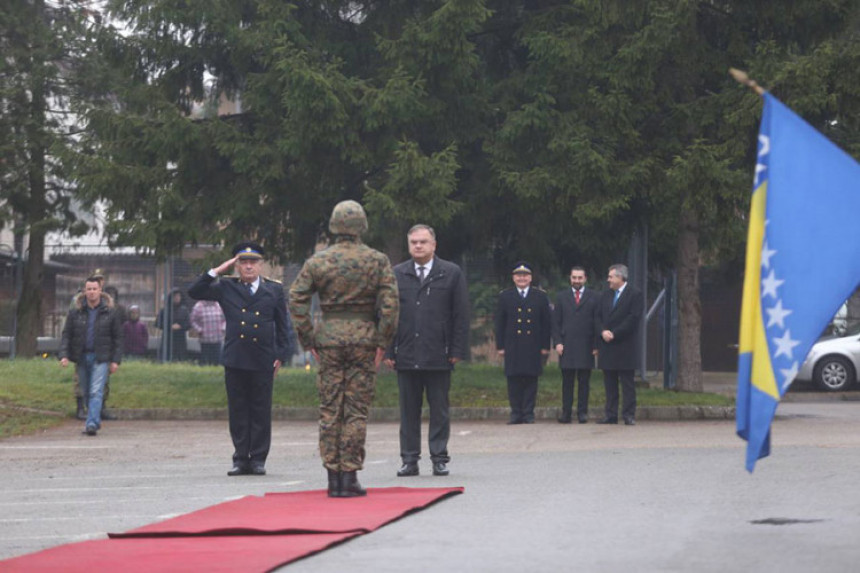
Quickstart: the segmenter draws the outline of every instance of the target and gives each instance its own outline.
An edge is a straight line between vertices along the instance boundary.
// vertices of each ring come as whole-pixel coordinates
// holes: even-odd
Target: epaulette
[[[265,281],[274,283],[279,284],[283,284],[282,281],[268,277],[262,277]]]

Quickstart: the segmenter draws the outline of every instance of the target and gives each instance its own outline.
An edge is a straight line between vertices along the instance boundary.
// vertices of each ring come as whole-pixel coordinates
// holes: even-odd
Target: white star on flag
[[[769,328],[775,324],[776,324],[781,328],[785,328],[784,323],[784,318],[792,313],[792,310],[783,309],[782,300],[778,299],[775,307],[765,309],[769,317],[767,328]]]
[[[775,272],[772,268],[770,272],[767,278],[766,278],[761,281],[762,285],[762,298],[770,295],[772,298],[777,299],[777,288],[782,285],[785,281],[776,279]]]
[[[778,251],[769,249],[765,240],[762,250],[761,257],[762,266],[765,268],[770,268],[770,258]]]
[[[793,348],[799,344],[799,340],[794,340],[790,338],[790,330],[786,330],[784,334],[781,338],[773,338],[774,343],[777,345],[777,350],[774,356],[774,358],[784,355],[790,359],[793,359]]]
[[[780,369],[780,371],[784,377],[784,381],[782,386],[783,390],[787,388],[792,382],[798,373],[799,366],[797,361],[794,361],[790,368],[786,369]]]

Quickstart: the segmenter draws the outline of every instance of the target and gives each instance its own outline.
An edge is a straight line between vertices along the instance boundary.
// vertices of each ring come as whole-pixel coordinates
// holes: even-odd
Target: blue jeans
[[[100,429],[101,413],[103,402],[103,393],[109,370],[109,362],[96,362],[95,353],[84,353],[77,365],[77,371],[84,400],[88,405],[88,413],[85,427],[93,427]]]

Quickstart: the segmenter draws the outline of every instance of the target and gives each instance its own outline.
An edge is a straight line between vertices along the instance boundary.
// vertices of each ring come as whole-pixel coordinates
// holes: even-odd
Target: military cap
[[[512,274],[532,274],[532,269],[530,264],[524,261],[519,261],[515,263],[512,269]]]
[[[237,257],[240,259],[262,259],[264,256],[264,250],[262,246],[255,242],[249,241],[245,241],[237,244],[232,251],[233,256]]]

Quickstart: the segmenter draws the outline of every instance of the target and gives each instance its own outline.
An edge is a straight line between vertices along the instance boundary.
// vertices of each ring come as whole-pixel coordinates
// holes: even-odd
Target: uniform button
[[[421,302],[420,304],[420,301],[416,301],[416,305],[420,306]]]
[[[419,333],[415,333],[415,337],[419,337]]]
[[[528,332],[527,330],[527,334],[530,335],[531,333],[530,329]]]
[[[532,312],[532,308],[528,308],[527,310],[529,313]]]
[[[517,334],[521,334],[522,332],[521,330],[517,330]]]
[[[243,339],[244,339],[245,335],[244,337],[244,334],[240,334],[240,338]]]
[[[244,326],[246,324],[245,321],[241,321],[240,324],[240,325]]]
[[[255,311],[255,315],[258,316],[260,315],[260,312],[259,311]]]
[[[255,324],[253,325],[255,329],[258,328],[258,324]]]
[[[247,311],[245,310],[247,309],[243,308],[242,307],[241,312],[245,313]]]
[[[258,339],[255,337],[253,339],[254,342],[257,342]]]
[[[522,312],[522,308],[518,307],[518,312]]]
[[[522,322],[522,319],[517,319],[517,322],[520,323]]]
[[[530,318],[529,320],[528,318],[527,323],[529,323],[530,325],[531,321]]]

